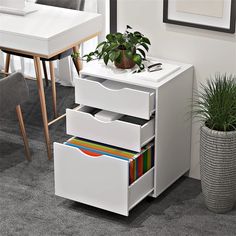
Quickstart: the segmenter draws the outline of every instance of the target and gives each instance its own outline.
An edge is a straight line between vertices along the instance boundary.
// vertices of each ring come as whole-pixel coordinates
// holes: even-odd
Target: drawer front
[[[62,197],[73,200],[120,214],[124,215],[128,215],[128,198],[129,164],[127,161],[102,155],[97,157],[91,157],[81,151],[80,149],[68,146],[63,144],[55,143],[54,148],[55,186],[55,194]]]
[[[121,88],[116,88],[109,86],[103,84],[104,80],[96,78],[97,79],[91,79],[90,77],[86,78],[80,78],[75,81],[75,99],[76,103],[106,110],[128,115],[145,119],[149,119],[151,114],[155,111],[155,95],[154,91],[149,90],[134,86],[125,85]]]
[[[89,112],[93,109],[89,107],[82,107],[77,110],[73,110],[67,109],[66,114],[67,134],[107,144],[138,152],[140,152],[142,147],[153,139],[155,134],[155,130],[154,125],[155,123],[154,118],[142,125],[135,124],[118,120],[106,122],[99,120],[90,113]]]
[[[154,166],[134,182],[129,186],[129,162],[121,159],[103,155],[90,156],[92,153],[85,153],[78,148],[64,144],[54,143],[54,162],[55,184],[55,194],[61,197],[79,202],[113,212],[123,215],[128,216],[130,210],[154,190]]]

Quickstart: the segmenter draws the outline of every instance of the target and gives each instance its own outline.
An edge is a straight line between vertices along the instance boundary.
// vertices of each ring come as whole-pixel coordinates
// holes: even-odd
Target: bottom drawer
[[[54,143],[54,156],[55,178],[55,194],[62,197],[83,203],[120,214],[123,215],[128,216],[130,210],[143,199],[153,191],[154,187],[154,167],[150,169],[131,184],[129,180],[130,176],[130,161],[123,159],[113,157],[109,155],[96,153],[80,148],[64,144]],[[137,153],[135,156],[138,157]]]

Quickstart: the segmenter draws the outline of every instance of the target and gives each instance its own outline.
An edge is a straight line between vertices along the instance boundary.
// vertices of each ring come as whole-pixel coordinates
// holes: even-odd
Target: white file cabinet
[[[75,110],[67,109],[67,134],[89,140],[137,152],[142,152],[142,148],[150,142],[154,142],[154,165],[145,173],[130,185],[129,178],[129,162],[103,154],[95,158],[75,147],[64,144],[54,143],[55,186],[55,194],[59,196],[127,216],[131,209],[147,196],[157,197],[173,183],[190,169],[191,141],[191,106],[193,75],[193,66],[186,64],[150,58],[150,63],[159,62],[163,63],[163,70],[154,72],[142,72],[134,75],[130,70],[123,70],[117,69],[112,65],[105,66],[102,62],[94,61],[86,64],[81,72],[81,77],[75,81],[75,101],[82,106]],[[117,119],[104,120],[94,114],[98,110],[104,110],[116,115]]]

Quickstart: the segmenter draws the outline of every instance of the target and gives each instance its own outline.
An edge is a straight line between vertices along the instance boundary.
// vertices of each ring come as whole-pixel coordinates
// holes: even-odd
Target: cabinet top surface
[[[91,13],[68,9],[49,6],[37,4],[33,4],[37,10],[36,12],[33,12],[24,16],[20,16],[0,13],[0,34],[14,34],[19,35],[23,37],[30,37],[37,38],[43,40],[48,40],[54,37],[73,29],[78,30],[77,27],[82,26],[87,22],[91,20],[95,21],[102,16],[99,14]],[[32,5],[32,3],[28,3],[28,5]]]
[[[192,65],[166,60],[149,57],[147,60],[145,67],[151,65],[155,63],[162,63],[162,70],[153,72],[148,72],[147,69],[139,73],[131,73],[137,68],[126,70],[116,68],[113,64],[110,63],[106,66],[102,60],[98,61],[93,61],[88,63],[84,63],[83,69],[81,71],[81,76],[92,76],[110,80],[132,84],[140,86],[152,88],[154,89],[159,87],[169,81],[173,79],[180,74],[187,70],[192,68]]]

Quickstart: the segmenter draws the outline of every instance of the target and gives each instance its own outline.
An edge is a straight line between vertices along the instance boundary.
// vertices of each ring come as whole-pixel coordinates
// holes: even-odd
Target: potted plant
[[[236,185],[236,76],[217,74],[214,79],[209,79],[205,85],[202,84],[200,93],[194,101],[194,115],[201,119],[203,125],[201,126],[200,135],[200,162],[201,182],[204,199],[207,207],[214,212],[219,213],[224,213],[232,209],[235,203]]]
[[[114,63],[116,67],[123,69],[128,69],[132,68],[136,65],[138,66],[138,70],[135,72],[141,72],[144,68],[143,62],[146,58],[146,53],[149,49],[149,45],[151,45],[150,40],[141,33],[137,31],[131,32],[131,27],[127,25],[127,27],[124,33],[114,33],[106,35],[106,40],[98,44],[96,50],[82,57],[88,62],[97,59],[103,59],[104,63],[107,65],[109,61]]]

